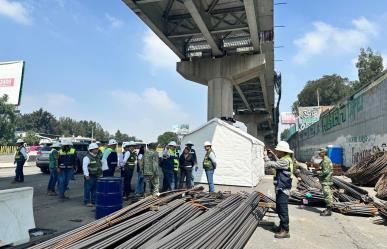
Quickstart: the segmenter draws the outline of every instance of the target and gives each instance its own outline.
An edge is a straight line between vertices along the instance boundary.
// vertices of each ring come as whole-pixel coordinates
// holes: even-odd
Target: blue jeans
[[[163,182],[163,192],[171,190],[173,190],[174,184],[174,174],[173,169],[165,169],[163,168],[164,179]]]
[[[65,196],[64,194],[71,178],[72,173],[73,169],[67,168],[61,168],[60,171],[59,175],[58,173],[59,191],[59,198],[63,198]]]
[[[50,171],[50,176],[48,184],[47,191],[50,191],[55,192],[55,185],[57,184],[58,178],[57,169],[55,168],[51,168],[49,169]]]
[[[144,176],[141,172],[137,172],[138,174],[137,182],[136,187],[135,193],[137,194],[141,194],[144,193],[144,184],[145,184],[144,180]]]
[[[195,180],[194,178],[196,177],[194,177],[196,172],[196,171],[195,167],[192,167],[191,174],[191,187],[194,187],[195,185],[194,179]]]
[[[25,161],[18,161],[17,163],[16,161],[15,177],[14,181],[20,182],[24,182],[23,166],[24,166]]]
[[[123,192],[124,196],[129,196],[131,191],[131,181],[133,174],[133,169],[123,170],[124,181]]]
[[[97,178],[98,180],[97,176],[91,176],[90,174],[89,178],[90,176],[89,180],[84,179],[84,203],[85,205],[89,203],[95,204],[96,196],[96,192]]]
[[[209,192],[215,192],[215,190],[213,178],[214,174],[214,170],[206,170],[205,172],[206,174],[209,187]]]
[[[178,189],[179,187],[179,173],[180,175],[179,171],[173,171],[173,177],[172,186],[172,190]]]
[[[276,210],[278,215],[280,219],[280,227],[285,230],[288,231],[289,231],[289,223],[288,206],[288,202],[289,196],[285,194],[282,190],[278,190],[277,192],[276,190]]]

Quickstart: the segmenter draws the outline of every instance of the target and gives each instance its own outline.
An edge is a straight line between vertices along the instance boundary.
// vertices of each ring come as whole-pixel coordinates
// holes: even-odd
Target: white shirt
[[[133,151],[134,152],[126,151],[123,155],[123,160],[121,162],[121,167],[124,167],[128,160],[131,155],[131,153],[136,153]]]
[[[86,156],[83,158],[83,162],[82,167],[84,176],[89,176],[88,165],[90,164],[90,160],[88,156]]]
[[[28,152],[27,154],[26,149],[27,148],[23,147],[20,149],[20,152],[23,156],[26,161],[28,161],[29,157]]]

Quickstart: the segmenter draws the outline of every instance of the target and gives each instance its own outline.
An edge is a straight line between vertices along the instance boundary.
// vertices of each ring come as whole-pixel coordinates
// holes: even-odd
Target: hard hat
[[[212,143],[210,141],[206,141],[204,144],[204,147],[208,146],[212,146]]]
[[[61,146],[61,144],[60,143],[56,141],[57,142],[55,142],[50,146],[53,148],[60,148]]]
[[[89,151],[94,149],[98,149],[99,147],[97,143],[91,143],[90,145],[89,143],[88,149]]]
[[[327,151],[327,149],[325,148],[320,148],[319,153],[326,153]]]
[[[62,140],[61,146],[71,146],[74,144],[72,142],[68,140],[64,140],[63,142]]]
[[[128,146],[135,146],[136,144],[137,143],[133,141],[129,141],[128,144]]]
[[[128,142],[123,142],[122,144],[122,148],[124,148],[128,146]]]
[[[108,143],[108,145],[117,145],[117,141],[114,139],[110,139]]]
[[[176,147],[177,145],[175,141],[170,141],[172,142],[169,142],[168,146],[172,146]]]
[[[99,144],[103,144],[99,141],[94,142],[99,145]]]
[[[289,153],[294,153],[291,149],[290,151],[290,147],[288,143],[284,141],[280,141],[277,145],[275,149],[275,150],[284,152]]]
[[[22,139],[18,139],[16,143],[19,144],[20,143],[24,143],[24,140]]]
[[[189,145],[194,145],[192,141],[188,141],[186,144],[186,146]]]

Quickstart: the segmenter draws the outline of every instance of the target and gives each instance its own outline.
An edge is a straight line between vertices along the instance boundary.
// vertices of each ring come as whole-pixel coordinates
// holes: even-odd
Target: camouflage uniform
[[[143,159],[143,169],[144,173],[145,189],[145,194],[148,195],[152,193],[153,195],[157,195],[159,192],[159,154],[155,151],[151,150],[147,150],[144,154]]]
[[[323,194],[324,192],[324,197],[327,207],[332,207],[333,199],[331,189],[331,185],[334,183],[332,182],[333,166],[331,161],[328,156],[324,156],[324,157],[320,164],[321,169],[321,173],[319,176],[319,180],[322,186]]]

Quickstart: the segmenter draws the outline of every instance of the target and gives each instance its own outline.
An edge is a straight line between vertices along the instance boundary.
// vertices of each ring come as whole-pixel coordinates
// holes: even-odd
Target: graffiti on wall
[[[299,118],[298,119],[298,126],[301,131],[307,128],[314,123],[319,121],[320,115],[320,107],[316,106],[312,107],[298,107]]]
[[[378,152],[382,152],[387,151],[387,145],[384,139],[380,136],[370,135],[371,136],[363,135],[365,136],[361,136],[349,137],[347,138],[348,144],[349,145],[345,147],[348,147],[350,154],[350,156],[348,152],[344,153],[351,157],[350,158],[352,165],[356,164],[363,160],[365,158]]]

